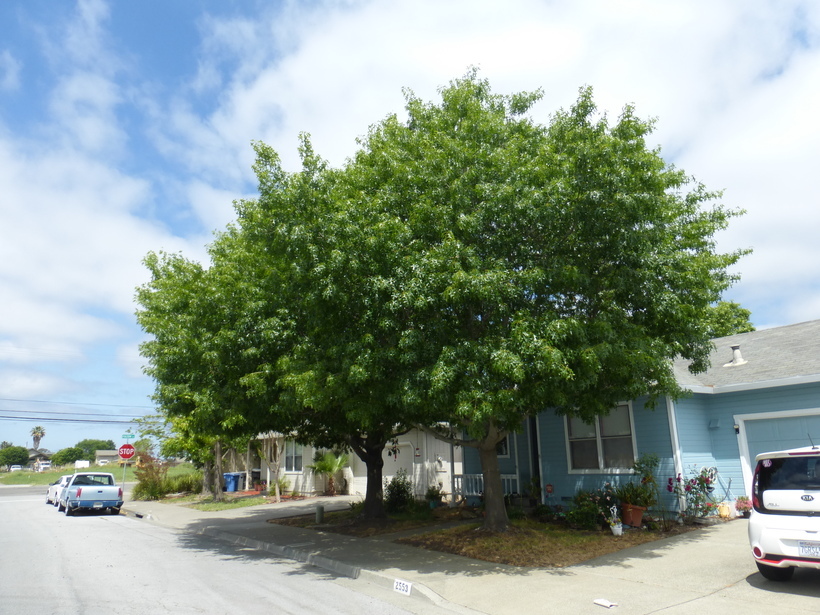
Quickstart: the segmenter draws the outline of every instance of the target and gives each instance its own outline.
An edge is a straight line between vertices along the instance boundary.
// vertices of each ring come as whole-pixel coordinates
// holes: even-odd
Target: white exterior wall
[[[463,474],[462,449],[456,448],[428,434],[414,430],[399,438],[399,453],[395,458],[388,454],[388,450],[383,451],[383,479],[389,481],[401,467],[413,483],[416,495],[423,498],[429,486],[438,485],[446,493],[451,493],[453,472],[457,475]],[[304,495],[322,494],[325,490],[325,479],[321,476],[317,476],[307,466],[312,464],[315,448],[306,445],[303,449],[303,468],[301,472],[280,472],[289,482],[291,490],[295,490]],[[367,477],[366,466],[356,454],[351,452],[349,456],[349,463],[342,473],[343,480],[337,480],[337,492],[364,496],[366,492]],[[273,469],[268,467],[262,459],[262,478],[270,485],[273,479]],[[454,454],[454,464],[451,466],[451,449]]]
[[[383,470],[383,480],[390,481],[400,469],[404,469],[413,483],[416,496],[423,497],[430,486],[439,485],[444,492],[450,494],[452,490],[451,445],[425,433],[414,430],[399,438],[399,454],[395,457],[388,455],[388,449],[383,452],[384,465]],[[366,465],[353,453],[351,459],[349,480],[351,480],[349,494],[365,496],[367,479]],[[463,472],[462,453],[461,448],[454,448],[454,472],[458,475]]]

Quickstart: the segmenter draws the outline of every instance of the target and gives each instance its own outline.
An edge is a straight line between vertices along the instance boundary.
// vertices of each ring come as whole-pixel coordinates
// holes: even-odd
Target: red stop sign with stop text
[[[130,459],[135,456],[136,451],[134,446],[130,444],[123,444],[118,450],[119,457],[123,459]]]

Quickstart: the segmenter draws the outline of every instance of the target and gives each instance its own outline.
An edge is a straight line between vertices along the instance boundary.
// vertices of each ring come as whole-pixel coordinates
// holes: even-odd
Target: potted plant
[[[617,506],[612,506],[610,510],[611,514],[607,519],[608,524],[614,536],[622,536],[623,532],[623,525],[621,520],[618,515],[618,511]]]
[[[442,500],[444,493],[439,485],[433,485],[428,487],[427,492],[426,490],[425,498],[429,505],[431,509],[438,507],[442,502]]]
[[[751,502],[747,496],[738,496],[735,502],[735,508],[739,515],[740,515],[744,518],[749,518],[752,507]]]
[[[628,482],[630,483],[624,483],[615,488],[615,494],[621,504],[622,522],[627,525],[634,527],[640,527],[643,515],[646,510],[655,503],[655,497],[651,490],[646,484],[642,483]]]

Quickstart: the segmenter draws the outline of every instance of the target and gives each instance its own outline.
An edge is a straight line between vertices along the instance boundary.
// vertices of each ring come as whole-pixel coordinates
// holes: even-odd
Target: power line
[[[26,403],[40,403],[66,405],[81,406],[111,407],[114,408],[147,408],[145,409],[153,408],[153,406],[133,405],[103,404],[99,403],[53,401],[26,399],[20,399],[0,398],[0,401]]]
[[[73,416],[111,417],[118,418],[142,418],[144,414],[128,414],[106,413],[99,413],[69,412],[54,410],[43,410],[41,409],[37,411],[33,410],[20,409],[0,408],[0,412],[10,412],[18,414],[23,414],[35,412],[58,415]]]
[[[23,421],[28,422],[35,421],[47,423],[51,422],[70,423],[114,424],[134,424],[133,420],[94,419],[64,418],[36,417],[20,417],[0,415],[0,421]]]

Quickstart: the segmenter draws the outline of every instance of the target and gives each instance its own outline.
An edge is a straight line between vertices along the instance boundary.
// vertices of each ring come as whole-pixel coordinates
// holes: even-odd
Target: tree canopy
[[[162,409],[188,418],[190,428],[214,434],[268,425],[322,446],[348,445],[367,463],[369,514],[381,513],[381,450],[394,435],[416,424],[478,449],[484,474],[486,529],[503,530],[507,524],[495,445],[527,417],[549,408],[589,420],[627,399],[680,394],[670,367],[673,357],[687,357],[696,371],[706,368],[715,306],[735,278],[726,271],[744,252],[718,253],[713,236],[737,214],[715,202],[721,195],[707,190],[645,145],[654,125],[626,107],[614,123],[596,110],[591,88],[583,88],[571,109],[557,111],[545,127],[528,117],[541,92],[498,95],[473,71],[442,89],[440,103],[426,103],[407,91],[406,120],[391,115],[371,128],[355,156],[339,169],[332,169],[314,153],[308,137],[301,138],[302,171],[288,174],[271,148],[256,142],[259,198],[237,203],[238,221],[211,246],[212,266],[207,270],[176,256],[148,257],[153,282],[139,291],[140,323],[155,338],[144,345]]]
[[[86,460],[91,461],[94,457],[89,458],[87,451],[82,448],[76,446],[62,449],[54,454],[51,460],[55,466],[63,466],[71,464],[79,460]]]
[[[80,449],[84,452],[84,456],[80,458],[91,461],[96,460],[96,450],[114,450],[117,448],[113,440],[85,439],[76,444],[75,447]]]
[[[751,312],[735,302],[718,301],[714,306],[712,310],[706,319],[710,337],[713,338],[723,337],[736,334],[755,331],[755,326],[750,322]]]
[[[29,461],[29,455],[28,450],[24,447],[11,445],[0,449],[0,466],[6,466],[7,468],[13,465],[17,465],[26,466]]]

